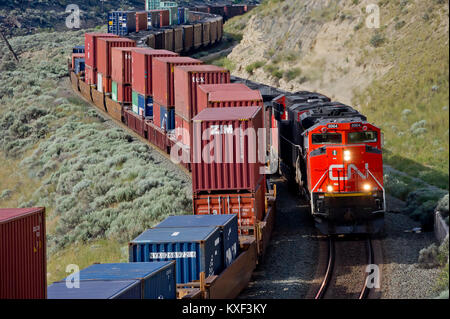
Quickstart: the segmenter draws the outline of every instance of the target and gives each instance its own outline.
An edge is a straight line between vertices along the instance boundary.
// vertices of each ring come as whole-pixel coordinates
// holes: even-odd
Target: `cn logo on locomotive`
[[[348,164],[347,171],[347,176],[337,177],[333,175],[333,169],[343,169],[345,168],[344,164],[338,164],[330,165],[329,168],[329,179],[334,181],[343,180],[350,180],[352,176],[352,171],[354,171],[363,179],[367,179],[368,177],[368,163],[365,163],[365,166],[366,174],[364,174],[357,168],[355,164]]]

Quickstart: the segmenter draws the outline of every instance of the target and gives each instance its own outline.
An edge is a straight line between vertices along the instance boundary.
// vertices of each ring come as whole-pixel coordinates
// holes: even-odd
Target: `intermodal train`
[[[367,121],[366,117],[352,107],[339,102],[333,102],[327,97],[321,94],[303,91],[287,94],[276,97],[273,101],[274,118],[278,122],[279,132],[280,171],[290,180],[298,185],[299,193],[303,194],[310,202],[310,209],[317,228],[324,234],[379,233],[384,229],[385,191],[383,184],[382,137],[380,129]]]

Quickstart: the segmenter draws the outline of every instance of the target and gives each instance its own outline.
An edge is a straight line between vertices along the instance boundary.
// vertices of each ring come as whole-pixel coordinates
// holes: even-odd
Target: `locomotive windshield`
[[[377,132],[373,131],[366,131],[362,132],[352,132],[348,133],[348,143],[352,144],[359,143],[372,143],[377,141]]]
[[[319,134],[312,134],[312,144],[342,144],[342,135],[339,133],[323,133]]]

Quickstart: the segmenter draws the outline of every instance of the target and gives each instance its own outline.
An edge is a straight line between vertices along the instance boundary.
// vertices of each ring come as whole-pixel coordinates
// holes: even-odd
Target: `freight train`
[[[301,91],[296,93],[281,95],[273,100],[274,118],[279,126],[280,158],[280,169],[286,177],[297,184],[300,192],[310,201],[311,212],[317,228],[325,234],[370,233],[382,233],[384,223],[385,193],[383,183],[382,134],[379,128],[367,121],[366,117],[353,108],[340,102],[333,102],[326,96],[311,92]]]

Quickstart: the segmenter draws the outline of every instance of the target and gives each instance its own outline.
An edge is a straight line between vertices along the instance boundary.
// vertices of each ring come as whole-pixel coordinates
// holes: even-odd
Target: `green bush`
[[[263,61],[257,61],[252,63],[248,65],[247,65],[245,69],[248,74],[252,75],[254,71],[255,70],[264,66],[265,62]]]
[[[384,36],[381,33],[377,32],[371,37],[370,42],[370,44],[374,47],[379,47],[384,44],[385,40]]]

